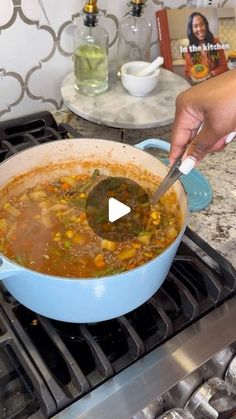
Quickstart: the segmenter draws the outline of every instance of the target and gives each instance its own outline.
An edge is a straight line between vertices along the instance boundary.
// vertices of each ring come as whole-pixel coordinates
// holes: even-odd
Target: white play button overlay
[[[131,208],[118,200],[114,198],[109,198],[108,207],[108,216],[109,222],[114,222],[123,217],[131,212]]]
[[[140,232],[145,231],[149,222],[151,209],[148,195],[142,187],[132,180],[124,177],[109,177],[96,184],[89,193],[85,206],[86,219],[89,225],[95,233],[103,239],[118,242],[123,242],[134,238],[138,236]]]

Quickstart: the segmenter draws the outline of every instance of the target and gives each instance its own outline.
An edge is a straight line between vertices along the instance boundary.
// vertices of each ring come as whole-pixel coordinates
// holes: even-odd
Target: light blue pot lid
[[[213,194],[211,186],[209,182],[205,176],[197,169],[193,169],[188,175],[181,176],[180,181],[182,184],[188,197],[189,208],[191,212],[203,210],[208,207],[212,199]],[[166,164],[168,164],[168,159],[161,159]]]

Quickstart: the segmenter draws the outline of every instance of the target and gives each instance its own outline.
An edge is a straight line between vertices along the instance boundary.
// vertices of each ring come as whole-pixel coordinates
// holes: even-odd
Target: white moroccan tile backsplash
[[[12,2],[12,0],[1,0],[0,9],[0,26],[4,26],[5,25],[9,22],[13,14],[13,10],[14,6]]]
[[[32,68],[37,66],[41,62],[47,61],[49,59],[54,48],[54,41],[49,30],[42,29],[40,26],[38,29],[36,24],[26,25],[22,20],[19,15],[17,15],[13,25],[1,32],[0,41],[1,60],[4,68],[8,71],[18,72],[25,80],[26,75]],[[23,32],[25,36],[21,36]]]
[[[55,111],[62,106],[60,90],[61,83],[65,76],[72,71],[72,56],[73,45],[72,41],[73,25],[80,21],[79,13],[83,7],[86,0],[0,0],[0,121],[43,110]],[[116,59],[117,49],[117,36],[118,22],[128,11],[127,0],[112,1],[108,0],[98,0],[98,6],[106,15],[99,21],[105,26],[109,34],[109,57],[111,61]],[[177,8],[187,6],[187,0],[148,0],[144,14],[151,20],[153,25],[151,55],[152,60],[159,52],[155,15],[155,11],[163,7]],[[235,7],[236,0],[224,0],[224,7]]]
[[[41,2],[38,0],[21,0],[21,7],[24,14],[27,18],[31,20],[38,21],[40,25],[47,25],[50,21],[50,25],[57,34],[62,25],[66,22],[72,20],[72,16],[77,14],[80,10],[79,7],[81,3],[77,0],[68,0],[64,1],[60,0],[41,0]],[[43,5],[43,10],[41,6],[40,8],[40,3]]]

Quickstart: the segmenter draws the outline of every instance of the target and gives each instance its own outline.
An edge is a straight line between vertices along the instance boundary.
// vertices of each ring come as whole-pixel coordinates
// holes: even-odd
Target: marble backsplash
[[[43,110],[55,111],[61,108],[62,102],[60,91],[61,83],[65,76],[72,71],[72,24],[81,20],[78,15],[86,0],[0,0],[0,121]],[[101,23],[105,25],[109,33],[110,42],[109,49],[109,60],[115,60],[117,48],[117,34],[118,22],[128,11],[127,0],[112,1],[108,0],[98,0],[98,6],[106,13]],[[185,0],[148,0],[145,14],[153,23],[151,59],[159,53],[158,40],[155,17],[155,11],[163,7],[180,8],[191,4]],[[235,7],[236,0],[224,0],[222,5],[226,7]]]

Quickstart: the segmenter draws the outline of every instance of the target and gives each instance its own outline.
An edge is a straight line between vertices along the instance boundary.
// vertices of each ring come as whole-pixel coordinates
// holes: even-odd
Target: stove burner
[[[70,136],[75,137],[80,137],[80,134],[69,125],[67,124],[57,124],[51,113],[45,111],[37,113],[24,117],[7,121],[0,124],[0,162],[11,156],[32,146],[42,144],[50,141],[64,139]]]

